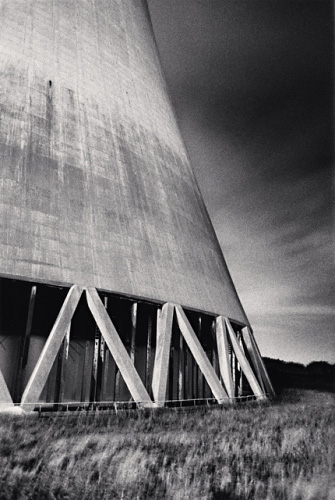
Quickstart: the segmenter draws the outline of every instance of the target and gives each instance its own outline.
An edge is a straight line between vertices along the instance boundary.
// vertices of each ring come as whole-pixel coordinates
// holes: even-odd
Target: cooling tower
[[[26,410],[43,404],[61,408],[63,403],[70,405],[132,401],[148,406],[164,404],[168,401],[211,400],[221,402],[243,396],[264,397],[272,390],[249,324],[234,287],[185,150],[171,105],[161,68],[146,2],[141,0],[2,0],[1,4],[0,59],[1,80],[0,167],[1,247],[0,390],[3,407],[18,403]]]

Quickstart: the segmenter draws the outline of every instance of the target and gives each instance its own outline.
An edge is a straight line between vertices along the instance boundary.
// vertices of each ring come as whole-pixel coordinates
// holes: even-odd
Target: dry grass
[[[258,499],[331,500],[335,499],[334,456],[335,429],[334,422],[335,396],[327,393],[287,391],[283,400],[272,405],[244,405],[237,408],[216,408],[187,411],[140,411],[129,414],[122,412],[115,415],[86,415],[52,418],[0,416],[0,499],[152,499]]]

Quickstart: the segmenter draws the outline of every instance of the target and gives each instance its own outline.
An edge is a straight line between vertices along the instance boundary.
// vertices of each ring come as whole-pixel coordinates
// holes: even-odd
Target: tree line
[[[284,388],[296,388],[335,392],[335,365],[324,361],[315,361],[310,363],[306,366],[299,363],[282,361],[282,360],[264,357],[263,360],[267,369],[270,378],[276,392],[278,395]]]

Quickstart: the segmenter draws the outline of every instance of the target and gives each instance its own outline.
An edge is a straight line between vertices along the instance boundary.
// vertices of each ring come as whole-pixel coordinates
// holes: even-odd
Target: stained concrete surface
[[[4,0],[1,5],[0,56],[1,112],[0,133],[0,209],[1,213],[0,274],[52,282],[83,285],[185,306],[227,316],[248,325],[233,285],[189,162],[169,100],[145,3],[137,0],[54,1]]]

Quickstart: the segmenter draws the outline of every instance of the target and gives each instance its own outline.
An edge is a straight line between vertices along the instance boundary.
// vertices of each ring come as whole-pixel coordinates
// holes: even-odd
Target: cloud
[[[334,318],[335,314],[334,309],[331,305],[320,305],[310,306],[306,304],[302,304],[300,305],[296,305],[286,306],[281,312],[286,315],[294,315],[296,316],[301,315],[305,317],[308,316],[330,316]]]
[[[331,225],[326,217],[322,224],[319,207],[323,205],[322,193],[312,193],[313,181],[316,177],[312,175],[308,181],[297,183],[289,199],[297,205],[288,216],[288,207],[283,207],[268,200],[268,204],[256,197],[250,204],[249,210],[245,207],[228,210],[224,206],[213,215],[213,222],[237,287],[247,310],[251,305],[249,297],[253,296],[255,289],[266,298],[266,304],[271,298],[274,309],[279,302],[276,297],[280,296],[283,307],[293,302],[299,305],[304,302],[317,305],[324,303],[329,304],[334,301],[333,276],[330,271],[333,267],[333,245]],[[253,309],[261,302],[259,297],[254,302]],[[249,198],[247,192],[244,198]]]

